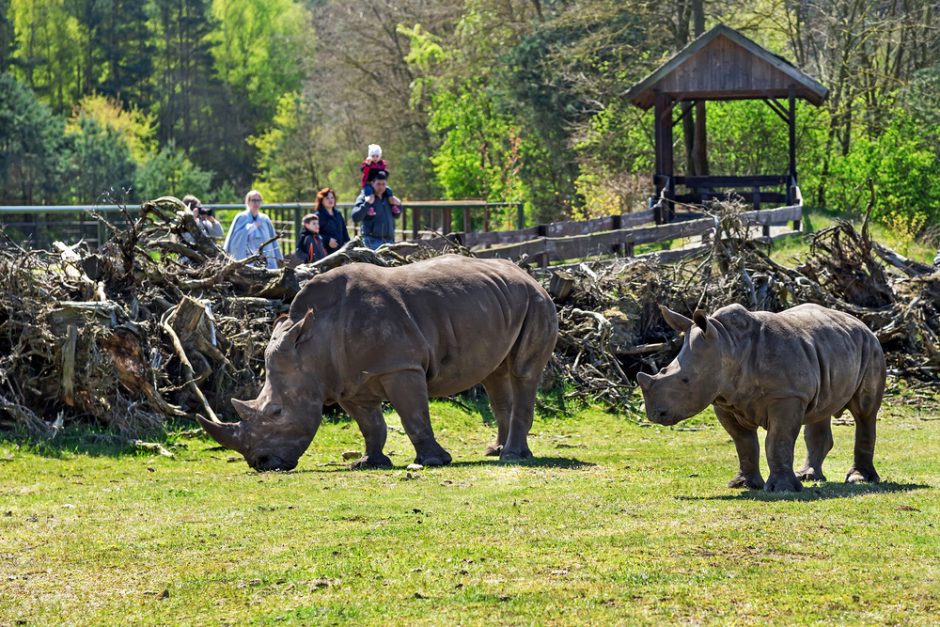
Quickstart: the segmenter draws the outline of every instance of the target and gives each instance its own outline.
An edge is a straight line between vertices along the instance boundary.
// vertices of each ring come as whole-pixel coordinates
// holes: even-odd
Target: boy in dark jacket
[[[296,255],[301,263],[311,263],[327,256],[327,252],[319,232],[319,218],[317,214],[313,213],[304,216],[303,221],[303,227],[298,240]]]

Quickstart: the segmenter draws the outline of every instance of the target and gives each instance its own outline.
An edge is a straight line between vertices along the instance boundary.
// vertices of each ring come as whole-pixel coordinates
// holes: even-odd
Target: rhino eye
[[[688,384],[689,382],[689,378],[687,377],[683,377],[682,380],[682,382]]]

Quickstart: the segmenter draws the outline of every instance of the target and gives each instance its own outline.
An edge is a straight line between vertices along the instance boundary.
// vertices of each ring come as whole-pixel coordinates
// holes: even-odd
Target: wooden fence
[[[650,211],[578,222],[563,222],[510,232],[470,233],[455,234],[462,243],[469,246],[493,246],[474,251],[479,257],[517,259],[525,256],[538,259],[543,268],[551,261],[577,259],[606,255],[632,256],[636,245],[648,243],[664,242],[701,235],[715,228],[715,218],[709,217],[662,225],[640,226],[624,226],[652,221],[654,212]],[[769,235],[769,226],[798,222],[802,219],[802,204],[778,208],[744,212],[742,218],[746,224],[763,227],[764,234]],[[609,228],[617,223],[621,228]]]

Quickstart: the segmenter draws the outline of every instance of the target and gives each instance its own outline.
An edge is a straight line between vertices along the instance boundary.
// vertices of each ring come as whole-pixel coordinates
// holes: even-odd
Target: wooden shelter
[[[757,210],[764,203],[794,204],[798,193],[796,165],[796,98],[801,98],[817,106],[827,98],[828,89],[784,59],[768,51],[733,29],[720,24],[697,38],[651,74],[628,90],[625,94],[633,104],[645,110],[655,107],[655,180],[656,198],[665,197],[664,210],[657,217],[658,222],[668,221],[674,213],[674,201],[700,203],[708,199],[723,198],[735,193],[751,199]],[[678,104],[743,99],[762,99],[789,127],[789,163],[786,174],[741,176],[676,176],[674,172],[673,147],[673,128],[693,109],[690,105],[676,119],[673,112]],[[784,192],[767,192],[766,188],[785,188]],[[688,189],[685,193],[677,194],[679,185]]]

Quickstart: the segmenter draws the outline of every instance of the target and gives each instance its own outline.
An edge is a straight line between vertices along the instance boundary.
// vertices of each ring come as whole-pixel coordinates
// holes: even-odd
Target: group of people
[[[223,236],[223,229],[210,208],[205,208],[196,196],[188,195],[182,200],[192,213],[197,226],[208,238],[219,240],[224,239],[223,250],[235,259],[244,259],[261,254],[268,268],[276,268],[284,263],[284,255],[276,242],[277,234],[270,218],[261,212],[263,198],[258,190],[250,190],[245,198],[245,210],[236,216],[227,234]],[[394,243],[395,218],[401,214],[401,202],[388,186],[388,167],[382,156],[381,147],[374,144],[369,146],[367,158],[362,162],[361,190],[352,209],[352,218],[360,227],[364,245],[374,250],[385,244]],[[314,262],[334,252],[350,241],[345,217],[336,207],[337,199],[335,191],[328,186],[318,191],[313,212],[302,217],[302,228],[297,239],[297,248],[294,255],[296,261],[302,263]]]

